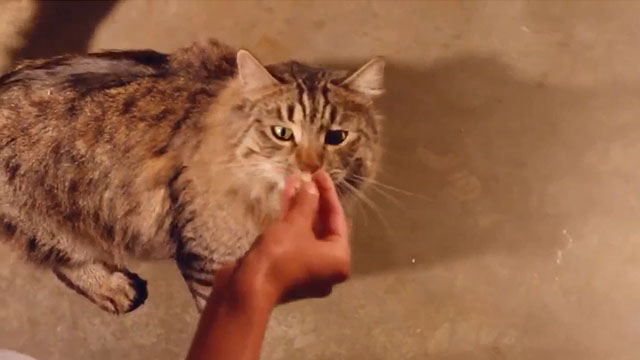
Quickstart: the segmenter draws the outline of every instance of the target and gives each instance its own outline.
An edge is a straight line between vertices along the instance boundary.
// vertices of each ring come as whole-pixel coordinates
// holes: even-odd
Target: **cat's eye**
[[[348,131],[342,130],[330,130],[326,132],[325,137],[325,144],[330,145],[339,145],[345,141],[348,135]]]
[[[272,126],[271,129],[273,136],[282,141],[291,141],[293,138],[293,130],[290,128],[279,126]]]

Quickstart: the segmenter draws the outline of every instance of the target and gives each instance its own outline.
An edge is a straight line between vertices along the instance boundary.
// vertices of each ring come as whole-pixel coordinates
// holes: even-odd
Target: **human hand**
[[[243,292],[260,292],[254,296],[270,298],[274,303],[291,301],[296,299],[328,296],[334,285],[347,279],[350,273],[350,249],[348,239],[348,231],[343,210],[338,199],[333,182],[325,172],[320,171],[312,176],[312,182],[303,183],[298,178],[288,178],[282,196],[282,209],[281,220],[266,230],[240,264],[234,275]]]
[[[350,274],[350,252],[346,222],[333,184],[326,172],[319,172],[312,177],[312,182],[301,183],[299,179],[289,178],[282,195],[282,214],[280,220],[266,230],[239,264],[222,268],[217,272],[213,292],[202,315],[188,356],[188,360],[205,359],[258,359],[262,341],[269,315],[276,304],[302,298],[316,297],[328,295],[334,285],[345,280]]]

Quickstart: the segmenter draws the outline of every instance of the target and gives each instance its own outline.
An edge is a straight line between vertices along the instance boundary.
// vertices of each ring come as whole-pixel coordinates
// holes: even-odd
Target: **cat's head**
[[[297,173],[312,173],[322,168],[332,177],[343,199],[360,190],[365,183],[375,175],[380,155],[380,125],[379,117],[372,100],[383,93],[383,80],[384,60],[376,57],[354,72],[334,71],[311,67],[295,62],[288,62],[265,67],[247,51],[242,50],[237,53],[238,76],[244,101],[234,109],[239,118],[249,119],[237,144],[236,161],[245,163],[252,168],[260,169],[254,176],[281,187],[286,176]]]

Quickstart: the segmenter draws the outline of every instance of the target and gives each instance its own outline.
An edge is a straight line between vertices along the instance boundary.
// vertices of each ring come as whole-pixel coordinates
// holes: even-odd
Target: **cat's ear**
[[[274,86],[280,84],[257,59],[252,54],[245,50],[239,50],[236,56],[237,63],[240,80],[245,91],[252,91]]]
[[[384,94],[384,74],[385,62],[382,57],[376,57],[368,62],[356,71],[340,84],[342,86],[361,93],[371,97],[375,97]]]

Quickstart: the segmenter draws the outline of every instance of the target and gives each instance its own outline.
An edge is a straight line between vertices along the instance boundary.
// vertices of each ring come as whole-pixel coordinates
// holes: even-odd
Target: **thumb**
[[[304,221],[311,225],[315,218],[318,208],[318,202],[319,194],[316,185],[312,182],[306,182],[294,197],[293,202],[286,216],[286,218],[290,220],[295,219],[299,219]]]

